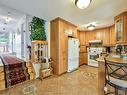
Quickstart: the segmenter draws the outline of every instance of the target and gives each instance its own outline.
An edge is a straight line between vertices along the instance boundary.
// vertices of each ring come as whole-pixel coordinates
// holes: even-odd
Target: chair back
[[[112,77],[116,79],[125,80],[127,80],[127,64],[119,63],[113,62],[106,59],[105,60],[105,71],[106,75],[105,73],[106,77],[106,80],[110,81],[110,77]]]

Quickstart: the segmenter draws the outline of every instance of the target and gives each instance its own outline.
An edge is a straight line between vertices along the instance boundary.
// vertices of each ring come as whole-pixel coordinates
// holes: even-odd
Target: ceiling
[[[74,0],[0,0],[0,4],[7,6],[14,9],[18,10],[27,14],[29,14],[33,16],[37,16],[42,18],[48,21],[49,21],[57,17],[60,17],[71,22],[72,23],[76,25],[82,30],[86,30],[86,28],[83,28],[89,23],[94,23],[96,24],[96,28],[104,27],[112,25],[114,22],[114,16],[115,16],[124,11],[127,11],[127,0],[92,0],[90,6],[85,9],[82,10],[77,8],[74,4]]]

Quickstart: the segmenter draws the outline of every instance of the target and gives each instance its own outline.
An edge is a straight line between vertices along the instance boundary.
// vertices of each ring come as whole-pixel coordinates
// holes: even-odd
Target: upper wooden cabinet
[[[84,31],[79,31],[79,34],[80,46],[82,46],[86,45],[86,39],[85,41],[86,36],[86,32]]]
[[[96,34],[95,30],[93,31],[86,31],[85,35],[86,35],[85,41],[86,39],[86,45],[89,45],[89,41],[91,40],[95,40],[96,38]]]
[[[110,41],[109,43],[110,39],[109,40],[110,33],[110,29],[108,28],[102,28],[104,29],[99,29],[91,31],[86,31],[85,34],[86,38],[85,36],[86,45],[88,45],[90,40],[102,40],[103,41],[103,45],[109,45]]]
[[[101,29],[97,30],[95,30],[95,39],[98,40],[103,40],[103,33]]]
[[[110,41],[110,29],[109,28],[106,28],[102,29],[103,36],[102,34],[103,45],[106,46],[108,45],[109,47]]]
[[[69,27],[67,28],[71,30],[73,34],[72,37],[78,38],[78,36],[77,27],[71,24],[68,24]]]
[[[115,45],[116,44],[116,40],[115,29],[115,25],[114,25],[110,27],[110,45]]]
[[[127,11],[125,12],[124,12],[118,15],[114,18],[115,22],[115,27],[116,39],[116,43],[127,43],[127,36],[126,38],[127,32]]]

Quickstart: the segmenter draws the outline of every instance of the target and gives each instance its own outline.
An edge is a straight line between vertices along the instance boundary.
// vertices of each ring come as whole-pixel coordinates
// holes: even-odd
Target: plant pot
[[[37,63],[33,63],[33,67],[35,72],[35,79],[39,78],[40,76],[40,74],[41,64]]]
[[[48,69],[49,67],[49,62],[45,63],[42,63],[42,69]]]

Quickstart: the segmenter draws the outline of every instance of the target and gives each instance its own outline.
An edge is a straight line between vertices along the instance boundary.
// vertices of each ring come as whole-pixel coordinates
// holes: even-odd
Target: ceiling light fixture
[[[75,4],[78,8],[83,9],[87,7],[88,7],[92,0],[75,0]]]
[[[3,17],[4,20],[5,18],[6,23],[11,21],[13,19],[10,17],[11,13],[9,11],[7,15],[8,16]]]
[[[91,25],[87,26],[88,30],[94,30],[95,26],[96,25],[89,24]]]

